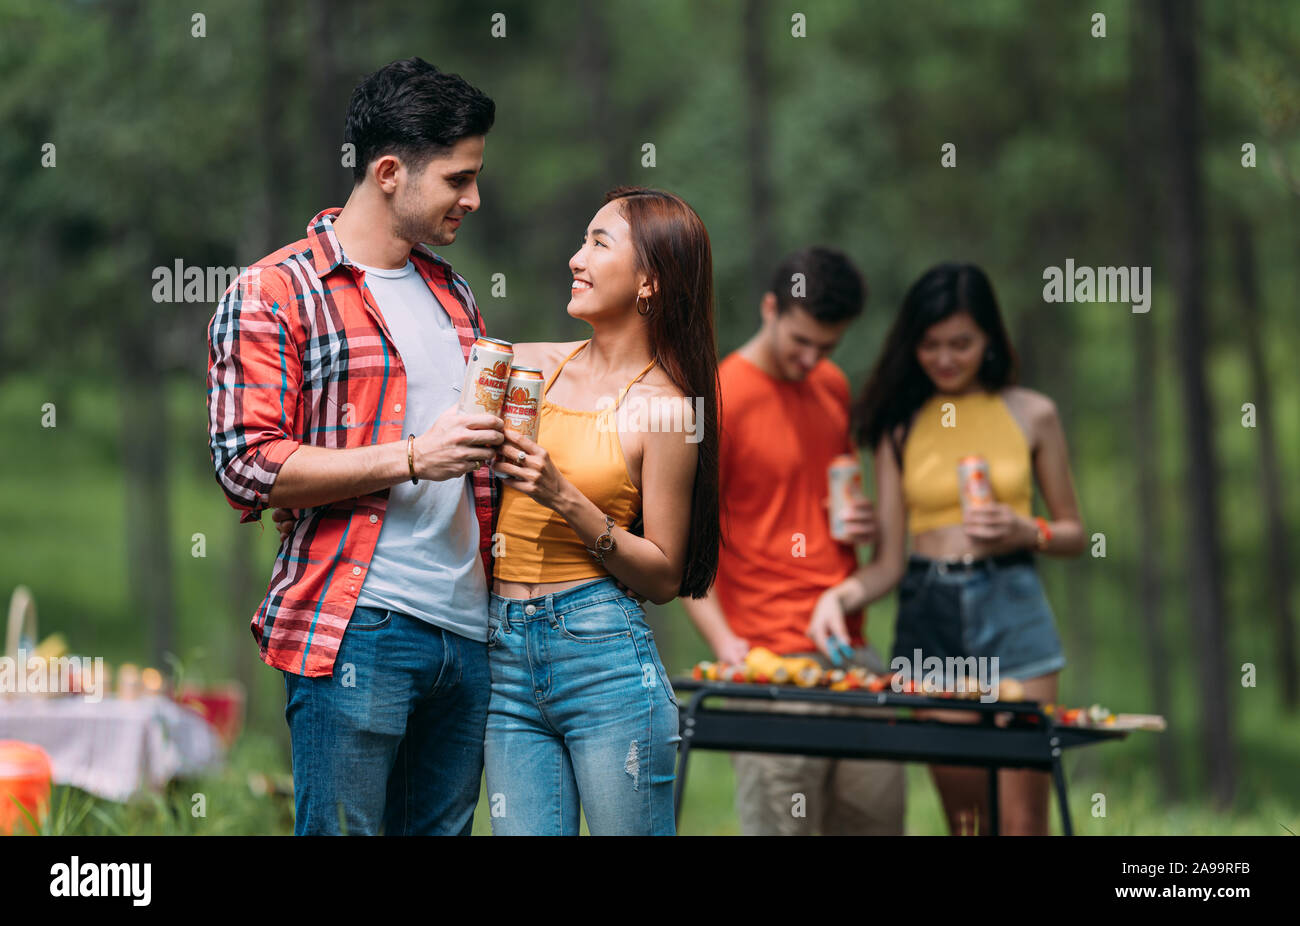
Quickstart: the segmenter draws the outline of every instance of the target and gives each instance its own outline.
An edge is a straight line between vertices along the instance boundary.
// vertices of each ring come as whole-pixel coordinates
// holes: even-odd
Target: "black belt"
[[[1001,568],[1019,565],[1035,565],[1035,556],[1028,548],[1014,552],[987,557],[978,558],[934,559],[914,554],[909,555],[907,567],[909,571],[922,572],[927,571],[936,563],[941,565],[945,571],[987,571],[993,566]]]

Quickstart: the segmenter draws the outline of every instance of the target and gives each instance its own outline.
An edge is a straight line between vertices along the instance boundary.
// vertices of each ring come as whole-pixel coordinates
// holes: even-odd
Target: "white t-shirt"
[[[374,555],[358,598],[358,605],[399,611],[477,641],[487,640],[488,591],[479,550],[480,533],[469,475],[443,481],[420,480],[415,486],[407,479],[392,487]],[[404,268],[393,270],[358,265],[391,334],[406,370],[407,390],[402,434],[423,434],[447,408],[458,403],[466,364],[460,340],[450,317],[409,260]]]

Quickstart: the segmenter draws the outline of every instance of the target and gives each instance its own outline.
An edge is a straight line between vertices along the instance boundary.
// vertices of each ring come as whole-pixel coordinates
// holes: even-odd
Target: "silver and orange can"
[[[472,345],[462,388],[460,410],[464,414],[488,414],[500,417],[514,353],[512,343],[480,336]]]
[[[507,427],[524,435],[533,441],[537,440],[539,424],[539,412],[542,390],[542,372],[536,368],[514,367],[511,371],[507,384],[501,415]]]
[[[831,535],[836,541],[847,542],[849,538],[845,519],[855,499],[862,496],[860,465],[857,458],[849,454],[843,454],[834,458],[828,468],[829,510]]]
[[[989,463],[983,456],[971,455],[959,460],[957,470],[959,490],[963,515],[972,508],[990,504],[994,501],[992,489]]]

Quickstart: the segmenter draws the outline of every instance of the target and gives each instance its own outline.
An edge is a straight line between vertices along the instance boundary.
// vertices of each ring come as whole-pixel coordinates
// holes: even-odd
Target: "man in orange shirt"
[[[723,540],[715,584],[705,599],[682,599],[685,608],[721,662],[740,663],[751,647],[764,647],[782,655],[810,656],[830,666],[806,633],[819,596],[856,570],[856,544],[875,541],[875,519],[869,500],[861,499],[848,518],[850,543],[833,540],[829,526],[827,470],[835,456],[855,452],[850,435],[850,388],[845,374],[827,358],[863,307],[866,289],[860,273],[842,253],[814,246],[784,258],[761,304],[762,328],[745,344],[719,365],[721,410],[720,480],[724,503]],[[898,835],[903,831],[903,769],[899,763],[744,753],[732,755],[737,785],[736,809],[746,835]],[[882,673],[886,667],[862,635],[863,614],[846,616],[855,662]],[[779,709],[814,713],[812,705],[779,705]]]

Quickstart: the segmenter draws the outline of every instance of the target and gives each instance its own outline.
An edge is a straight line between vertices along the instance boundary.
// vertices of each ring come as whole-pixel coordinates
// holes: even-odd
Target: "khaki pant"
[[[902,763],[874,760],[847,760],[781,754],[733,753],[731,757],[736,779],[736,809],[743,835],[903,835],[904,829],[905,789],[904,767]],[[895,712],[887,709],[857,708],[802,702],[782,702],[753,699],[727,699],[727,709],[818,715],[859,716],[894,716]],[[856,661],[878,672],[883,668],[874,650],[856,650]],[[817,654],[822,665],[830,664]]]

